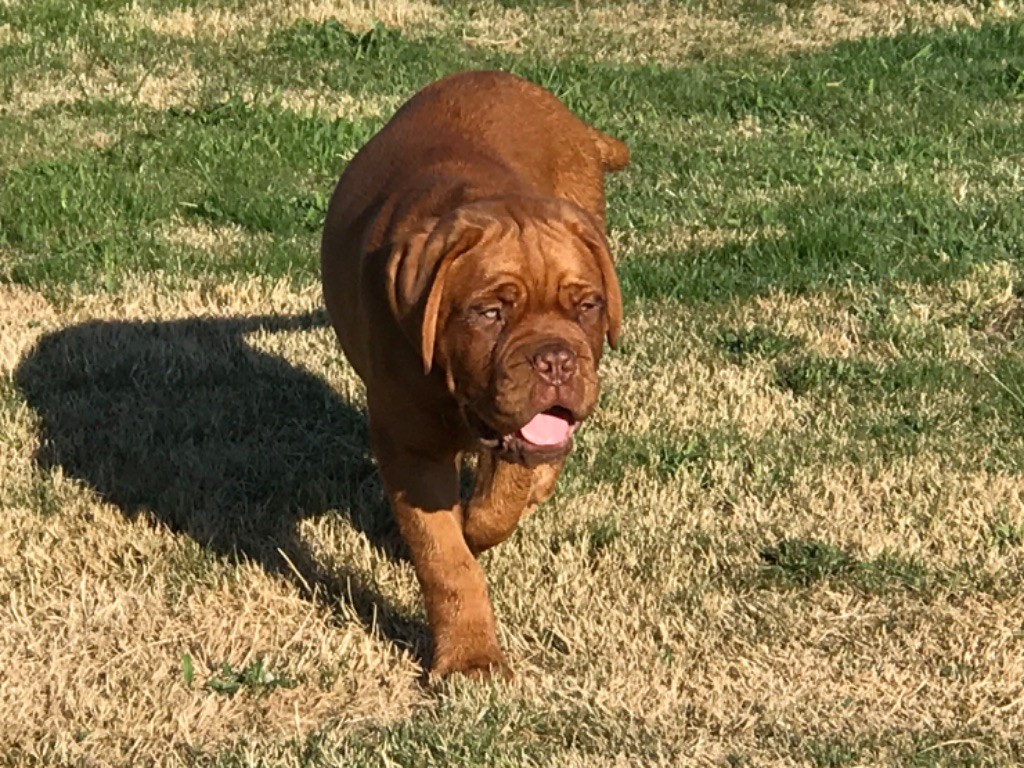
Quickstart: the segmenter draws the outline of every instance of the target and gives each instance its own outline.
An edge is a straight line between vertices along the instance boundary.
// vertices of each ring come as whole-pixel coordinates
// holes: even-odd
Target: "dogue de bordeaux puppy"
[[[630,161],[627,146],[578,120],[553,94],[514,75],[480,71],[451,75],[420,90],[355,156],[342,175],[330,202],[322,239],[321,262],[325,306],[345,354],[366,386],[371,443],[401,535],[407,544],[422,591],[434,643],[432,675],[463,673],[476,678],[512,675],[496,636],[495,620],[478,554],[509,537],[523,515],[550,496],[579,424],[593,411],[598,395],[597,369],[605,338],[614,349],[621,330],[622,300],[605,234],[604,172],[621,169]],[[467,504],[460,499],[459,467],[463,454],[477,454],[476,483]]]

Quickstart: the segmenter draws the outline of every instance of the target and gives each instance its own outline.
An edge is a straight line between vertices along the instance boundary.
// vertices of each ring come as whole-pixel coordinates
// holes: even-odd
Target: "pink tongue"
[[[538,414],[519,430],[521,437],[532,444],[544,446],[560,445],[568,440],[574,430],[574,426],[567,419],[560,416],[547,413]]]

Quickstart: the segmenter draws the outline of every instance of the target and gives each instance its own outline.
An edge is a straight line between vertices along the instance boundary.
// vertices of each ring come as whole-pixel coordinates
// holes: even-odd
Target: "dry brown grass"
[[[1001,18],[1010,14],[1013,3],[888,1],[876,2],[827,0],[795,8],[780,3],[772,23],[749,23],[738,3],[726,0],[694,5],[668,2],[628,3],[594,10],[584,4],[566,8],[545,8],[533,14],[517,8],[494,7],[470,20],[462,34],[469,44],[519,51],[537,51],[549,56],[585,49],[597,58],[620,62],[657,61],[670,64],[696,57],[702,59],[734,56],[746,53],[784,54],[825,48],[846,40],[955,26],[977,26],[984,18]]]
[[[971,317],[994,333],[1016,335],[1024,313],[1018,290],[1021,270],[1004,260],[974,266],[965,277],[949,283],[923,285],[914,281],[892,288],[902,300],[888,307],[894,334],[912,337],[928,334],[942,339],[944,354],[951,360],[970,363],[976,359],[972,329],[963,321]],[[871,288],[848,286],[839,291],[789,293],[778,290],[722,306],[712,321],[721,325],[748,329],[759,326],[783,336],[797,338],[808,350],[830,358],[858,357],[883,363],[899,356],[890,341],[864,340],[865,320],[857,310],[872,304]],[[668,252],[709,251],[731,244],[747,244],[760,240],[785,237],[786,229],[777,227],[739,229],[679,226],[639,237],[628,232],[610,232],[610,239],[616,253],[638,254]],[[657,320],[637,317],[637,336],[643,336],[653,323],[680,322],[656,313]],[[697,348],[696,334],[676,338],[681,352]],[[798,190],[776,190],[775,196],[797,195]],[[747,369],[743,375],[756,376],[755,370]]]
[[[44,124],[27,115],[21,115],[11,121],[11,131],[0,139],[0,168],[16,168],[41,160],[51,160],[86,149],[101,149],[109,146],[116,141],[121,133],[102,118],[75,115],[71,116],[65,115],[53,116]]]
[[[187,64],[162,72],[139,65],[123,66],[113,69],[93,62],[83,55],[75,55],[70,70],[20,78],[13,90],[10,99],[0,106],[0,113],[23,118],[42,108],[57,106],[69,107],[97,100],[106,100],[161,110],[179,107],[195,106],[202,93],[203,83],[198,73]],[[286,89],[272,90],[241,89],[235,94],[247,104],[258,106],[271,104],[304,116],[315,114],[328,118],[357,119],[387,115],[397,107],[400,99],[383,97],[357,99],[350,94],[326,89]],[[79,146],[102,145],[103,134],[94,134],[79,141]]]
[[[13,27],[9,23],[0,24],[0,45],[8,45],[21,43],[28,39],[28,36]]]
[[[779,333],[800,338],[809,349],[827,357],[854,357],[879,362],[890,362],[903,354],[895,345],[902,339],[912,340],[928,336],[940,345],[945,359],[978,368],[978,336],[988,333],[1012,339],[1018,334],[1024,310],[1019,292],[1020,269],[1004,260],[974,266],[964,278],[946,283],[924,285],[914,282],[894,286],[886,320],[891,338],[863,340],[865,321],[856,311],[871,304],[870,290],[849,287],[839,294],[820,293],[792,296],[778,292],[739,305],[728,315],[729,321],[748,327],[760,323]]]
[[[402,100],[398,97],[365,97],[359,98],[347,93],[332,90],[307,88],[305,89],[283,89],[275,91],[255,93],[251,92],[243,92],[240,97],[248,104],[272,104],[300,115],[309,116],[316,114],[327,119],[342,118],[352,120],[370,117],[380,117],[389,116],[398,107]]]
[[[400,717],[422,698],[413,661],[363,623],[350,605],[303,596],[295,582],[249,562],[233,562],[204,555],[195,542],[143,517],[130,519],[81,481],[57,469],[42,472],[35,462],[41,425],[33,410],[16,403],[2,411],[0,453],[4,523],[0,540],[0,582],[5,599],[0,610],[0,662],[5,670],[0,691],[0,726],[7,746],[52,759],[127,762],[156,759],[164,745],[228,742],[240,732],[260,733],[271,740],[304,734],[325,722]],[[120,299],[81,295],[62,311],[31,291],[5,287],[0,307],[0,374],[9,392],[13,371],[43,335],[92,321],[130,321],[273,312],[304,313],[317,303],[316,291],[293,294],[280,287],[228,286],[163,295],[143,283],[130,287]],[[293,690],[276,690],[270,703],[251,696],[226,697],[203,689],[201,684],[226,661],[239,670],[259,657],[276,674],[308,682]],[[298,535],[331,545],[325,566],[333,559],[373,571],[382,555],[357,536],[335,531],[327,521],[307,521]],[[312,363],[335,354],[328,330],[292,334],[288,345]],[[180,655],[186,651],[194,658],[198,683],[191,689],[183,683]],[[394,576],[412,599],[415,585],[407,568],[400,567]],[[36,505],[42,498],[55,511],[42,514]],[[334,373],[352,378],[349,371],[334,365]],[[129,357],[137,352],[128,346],[120,352]]]
[[[720,227],[710,228],[695,227],[683,225],[673,225],[652,235],[637,236],[627,231],[612,231],[609,236],[610,240],[617,252],[639,252],[657,250],[675,250],[684,251],[694,249],[708,250],[722,247],[728,244],[749,244],[757,240],[785,237],[786,231],[783,227],[724,228]]]
[[[531,15],[520,9],[495,7],[474,15],[460,31],[467,43],[519,51],[536,50],[555,57],[586,46],[598,58],[623,62],[651,60],[673,63],[695,56],[733,56],[749,52],[784,53],[825,47],[845,40],[956,25],[977,25],[984,19],[1009,15],[1011,3],[834,2],[787,10],[782,4],[773,24],[745,24],[732,2],[710,3],[698,9],[664,3],[636,3],[604,9],[546,8]],[[271,31],[304,19],[319,22],[332,19],[358,31],[378,22],[401,29],[409,37],[442,30],[456,23],[437,5],[416,1],[292,0],[284,3],[257,3],[241,11],[218,8],[184,8],[159,11],[137,5],[127,14],[99,13],[99,23],[118,35],[138,29],[186,39],[219,39],[243,34],[254,46]],[[201,78],[187,65],[156,71],[137,65],[112,68],[83,54],[71,39],[72,64],[67,70],[19,78],[0,114],[25,115],[43,107],[104,98],[160,109],[191,105],[201,90]],[[275,101],[303,115],[315,111],[334,117],[378,116],[390,112],[397,104],[390,100],[379,103],[354,100],[349,94],[304,89],[268,94],[242,93],[249,102]],[[747,117],[735,129],[740,135],[759,137],[760,126]],[[0,27],[0,41],[21,39],[18,32],[7,25]]]
[[[118,21],[139,29],[146,29],[159,34],[188,39],[220,39],[240,35],[258,38],[265,36],[269,31],[289,25],[300,19],[322,22],[332,18],[352,30],[364,30],[379,22],[391,27],[401,28],[410,34],[443,16],[440,8],[430,3],[416,0],[288,0],[284,2],[259,2],[250,4],[238,11],[215,8],[181,8],[162,11],[137,7],[124,19]]]
[[[201,83],[198,73],[188,65],[177,65],[164,71],[157,71],[140,65],[124,66],[115,69],[96,62],[89,56],[77,51],[73,56],[70,68],[59,72],[51,70],[41,74],[20,78],[13,89],[9,99],[0,108],[0,114],[25,115],[42,108],[58,105],[68,106],[100,99],[120,101],[159,110],[188,105],[196,96]]]
[[[748,588],[742,579],[757,572],[758,550],[784,537],[828,540],[861,558],[897,551],[938,572],[969,566],[1000,584],[1023,567],[1019,551],[992,548],[988,532],[995,519],[1024,526],[1024,481],[1016,475],[949,470],[927,453],[875,470],[840,463],[802,465],[785,491],[767,498],[751,487],[741,458],[713,462],[710,486],[693,472],[665,481],[628,468],[615,498],[621,536],[598,555],[577,535],[607,514],[608,486],[562,495],[531,518],[514,540],[486,557],[503,635],[521,679],[501,695],[513,706],[545,711],[559,702],[582,701],[590,712],[630,717],[690,760],[710,766],[739,750],[758,757],[758,764],[785,764],[789,751],[763,736],[766,728],[857,744],[911,723],[924,732],[970,729],[1008,740],[1024,726],[1024,668],[1017,634],[1024,615],[1021,599],[950,587],[938,600],[923,600],[910,590],[877,596],[825,583],[810,592]],[[169,744],[208,749],[236,744],[239,733],[264,750],[329,726],[340,736],[359,723],[408,718],[426,698],[413,658],[378,631],[338,585],[312,598],[299,579],[244,558],[238,562],[205,551],[191,538],[143,516],[130,518],[84,480],[36,463],[41,436],[54,434],[13,385],[12,376],[46,335],[92,322],[141,322],[301,315],[319,306],[318,291],[248,280],[169,291],[157,280],[137,280],[117,295],[70,293],[58,307],[28,289],[4,287],[0,309],[0,375],[6,402],[0,411],[3,525],[0,577],[0,726],[9,744],[47,761],[121,764],[165,760]],[[614,396],[590,428],[602,432],[679,436],[732,423],[748,435],[839,432],[847,412],[824,418],[767,384],[764,369],[722,370],[697,338],[677,337],[679,364],[641,373],[622,357],[610,356],[605,378]],[[346,521],[343,514],[304,519],[295,530],[330,586],[358,573],[377,585],[381,610],[415,615],[419,594],[409,565],[393,561]],[[326,380],[339,396],[358,405],[361,388],[324,327],[253,329],[244,335],[245,346]],[[227,697],[202,688],[224,661],[239,670],[257,658],[300,685],[259,696]],[[755,311],[780,315],[783,328],[826,323],[820,306],[776,294]],[[630,337],[655,349],[680,318],[655,312],[631,319]],[[199,369],[223,353],[216,345],[184,351]],[[182,679],[181,655],[194,659],[198,677],[190,689]],[[554,656],[537,639],[553,631],[566,649]],[[124,413],[129,430],[146,430],[146,414]],[[560,764],[595,765],[590,757],[568,750]],[[477,694],[456,688],[450,695],[469,707]],[[130,343],[133,336],[110,331],[109,343]],[[129,345],[119,355],[139,357]]]
[[[241,11],[218,8],[184,8],[159,11],[135,5],[126,13],[96,13],[96,25],[110,36],[126,35],[142,30],[172,37],[196,40],[243,36],[250,45],[259,45],[266,36],[301,19],[320,22],[332,19],[353,30],[364,30],[379,22],[399,29],[412,38],[443,17],[438,6],[412,0],[364,0],[294,0],[290,2],[256,3]],[[147,63],[112,63],[88,53],[86,46],[74,37],[59,44],[47,43],[50,52],[70,54],[70,66],[57,70],[41,70],[27,73],[15,80],[9,98],[0,103],[0,115],[26,116],[42,108],[104,99],[143,106],[157,110],[194,105],[203,85],[201,76],[185,61],[154,68]],[[351,118],[382,115],[397,106],[396,100],[356,100],[349,94],[313,89],[285,89],[271,93],[242,89],[239,94],[248,104],[273,102],[305,116],[315,111],[325,116]],[[8,25],[0,26],[0,43],[15,43],[25,37]]]
[[[935,608],[910,594],[883,599],[824,587],[806,594],[736,591],[715,585],[722,573],[749,570],[760,542],[781,534],[836,535],[839,543],[855,547],[865,508],[905,487],[905,475],[881,479],[855,507],[841,503],[857,497],[855,487],[835,505],[827,492],[802,499],[799,494],[768,507],[736,488],[724,491],[735,501],[730,515],[719,512],[723,491],[705,489],[687,479],[655,488],[641,481],[615,501],[632,511],[622,524],[632,537],[595,564],[585,545],[560,549],[556,573],[545,584],[545,603],[516,599],[519,619],[535,626],[554,626],[568,644],[574,674],[583,676],[586,700],[613,711],[621,708],[675,735],[683,753],[703,764],[714,764],[733,750],[749,750],[761,765],[773,758],[762,737],[767,726],[855,742],[913,723],[924,729],[957,729],[966,719],[975,727],[1008,738],[1024,723],[1024,692],[1014,634],[1024,608],[1018,600],[996,601],[984,595],[966,596]],[[605,493],[563,501],[558,516],[541,514],[530,537],[564,537],[564,525],[596,515]],[[892,502],[872,515],[892,528],[909,527],[909,515]],[[512,580],[520,577],[520,561],[498,550],[491,565]],[[928,531],[929,540],[938,535],[954,553],[961,533],[954,519],[949,529]],[[643,588],[625,575],[641,555],[646,563]],[[968,663],[974,674],[963,680],[949,680],[942,670]],[[699,531],[714,539],[715,546],[695,551],[693,543]],[[529,671],[534,684],[557,687],[566,683]],[[894,529],[885,539],[871,539],[871,547],[901,543]],[[599,632],[600,617],[614,616],[614,633]],[[850,473],[839,470],[829,476],[849,488]],[[1021,481],[1007,477],[1014,498],[1019,498]],[[673,594],[688,607],[681,611],[667,602]],[[975,626],[976,632],[947,631]],[[673,537],[653,532],[675,530]]]
[[[257,240],[269,239],[246,231],[242,226],[229,224],[217,225],[201,221],[188,221],[176,216],[159,230],[159,238],[171,245],[183,246],[218,256],[230,256],[237,252],[244,244]]]
[[[606,379],[626,404],[642,403],[645,397],[652,397],[658,404],[657,408],[605,410],[597,417],[603,427],[613,432],[685,437],[722,429],[734,428],[750,438],[758,438],[769,432],[796,424],[806,412],[807,406],[771,384],[772,375],[768,366],[727,367],[709,355],[705,346],[682,334],[674,339],[674,360],[660,364],[643,377],[637,377],[634,367],[621,360],[609,360],[605,374]],[[645,319],[630,323],[630,333],[648,333],[653,323]]]

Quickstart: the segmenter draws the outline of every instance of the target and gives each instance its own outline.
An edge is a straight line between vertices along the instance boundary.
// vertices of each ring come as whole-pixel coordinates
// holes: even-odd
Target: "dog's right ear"
[[[388,262],[387,269],[388,298],[392,312],[409,338],[420,349],[425,373],[429,373],[433,364],[436,337],[447,273],[454,260],[481,243],[488,228],[496,224],[492,217],[468,208],[460,208],[439,219],[431,219],[395,247]]]

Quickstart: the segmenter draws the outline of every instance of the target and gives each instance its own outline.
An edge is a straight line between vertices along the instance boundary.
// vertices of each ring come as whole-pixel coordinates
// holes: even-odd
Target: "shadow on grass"
[[[322,380],[246,343],[246,333],[297,331],[327,324],[322,312],[298,316],[183,320],[170,322],[88,322],[46,335],[26,357],[17,370],[16,381],[42,422],[39,464],[81,480],[130,518],[144,513],[224,557],[245,557],[294,581],[311,599],[348,602],[365,624],[422,660],[429,645],[425,625],[394,608],[365,575],[340,564],[322,565],[297,533],[300,520],[336,509],[349,516],[351,524],[393,559],[401,557],[400,544],[370,456],[364,413],[341,399]]]

